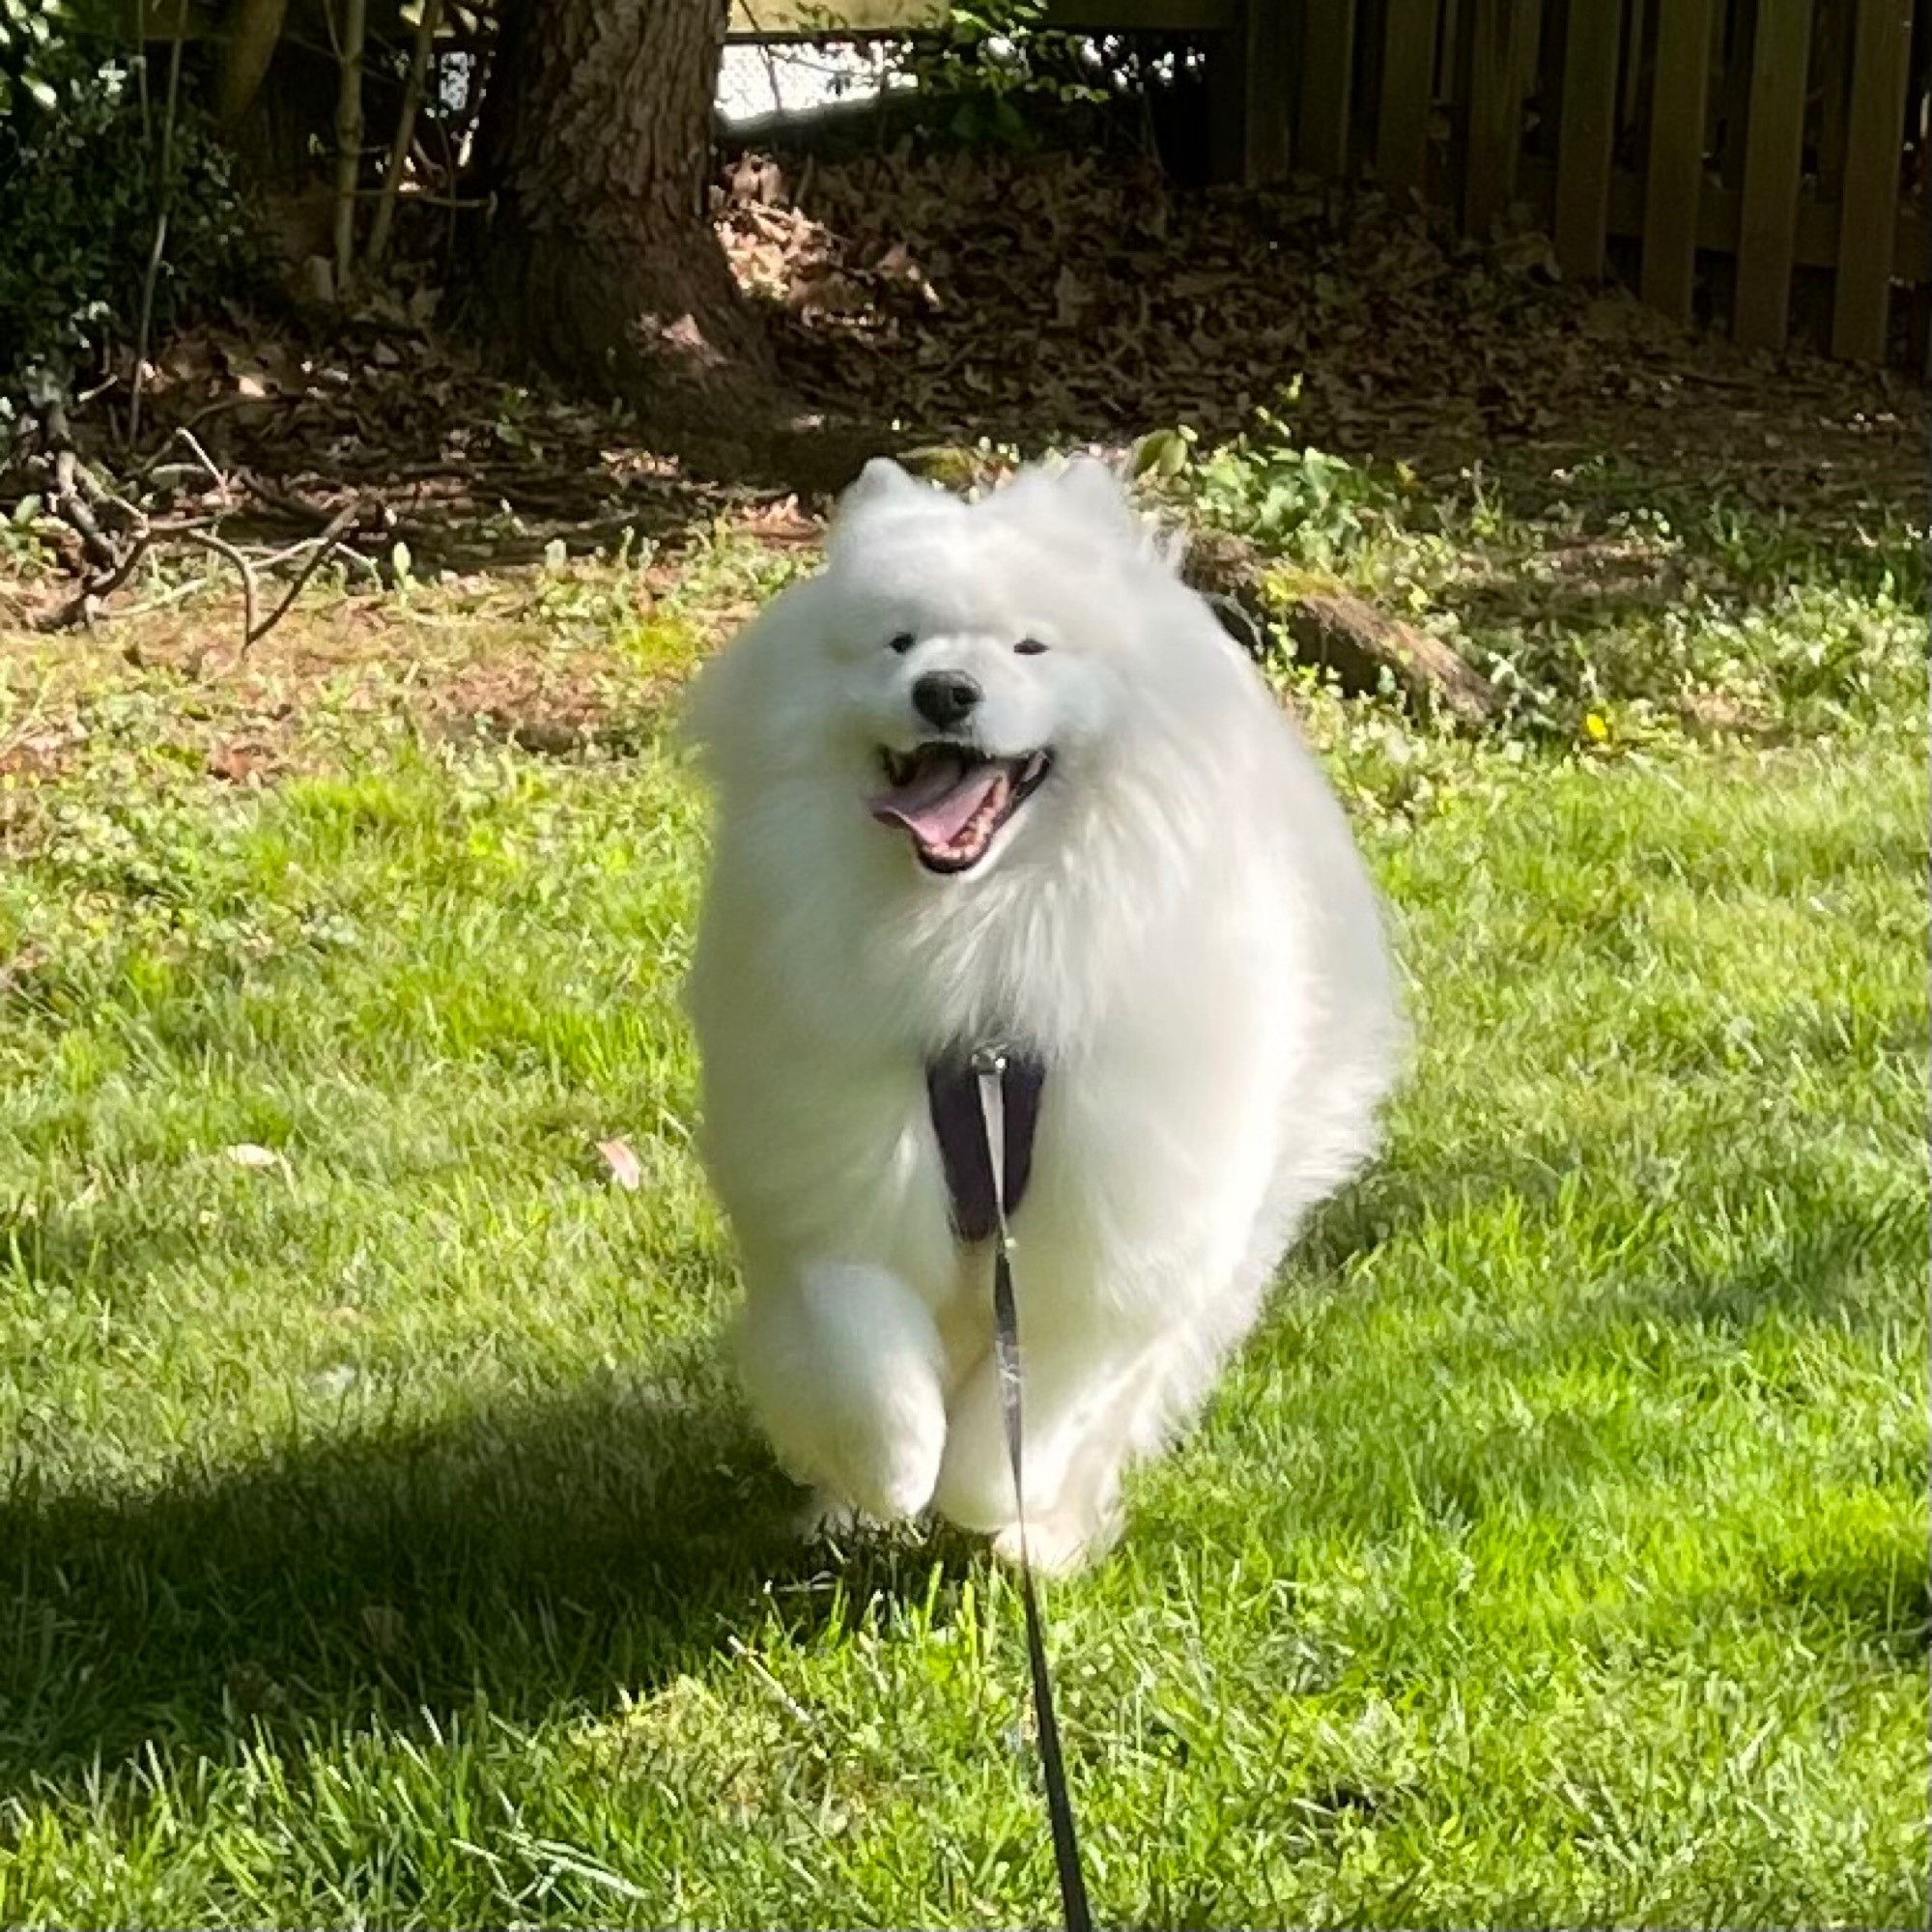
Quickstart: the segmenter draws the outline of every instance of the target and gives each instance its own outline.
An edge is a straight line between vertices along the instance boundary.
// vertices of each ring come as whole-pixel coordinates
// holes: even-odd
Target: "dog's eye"
[[[910,632],[902,632],[893,636],[889,640],[889,648],[895,654],[904,655],[913,648],[917,640],[915,635]]]
[[[1033,656],[1044,654],[1048,650],[1048,646],[1037,639],[1024,638],[1013,646],[1014,655]]]

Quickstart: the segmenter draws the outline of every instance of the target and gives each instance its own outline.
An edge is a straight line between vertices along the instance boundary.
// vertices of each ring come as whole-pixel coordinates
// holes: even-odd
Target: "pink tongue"
[[[985,802],[1001,776],[1001,767],[991,762],[967,765],[962,759],[932,758],[906,784],[876,795],[869,803],[870,813],[882,823],[903,825],[923,845],[929,848],[949,846]]]

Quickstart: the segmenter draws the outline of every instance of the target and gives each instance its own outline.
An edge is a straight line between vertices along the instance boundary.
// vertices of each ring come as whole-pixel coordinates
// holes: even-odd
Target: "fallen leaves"
[[[634,1193],[641,1186],[642,1170],[637,1154],[625,1140],[613,1138],[598,1141],[597,1149],[614,1184],[625,1191]]]
[[[797,451],[832,448],[845,431],[880,444],[1120,444],[1162,424],[1212,447],[1274,408],[1296,440],[1343,455],[1406,464],[1434,489],[1558,489],[1564,467],[1605,454],[1857,535],[1861,505],[1921,492],[1923,391],[1901,377],[1793,354],[1773,374],[1720,339],[1676,331],[1629,297],[1568,285],[1534,234],[1478,246],[1436,218],[1379,194],[1298,183],[1262,193],[1175,190],[1151,167],[1091,155],[898,151],[845,161],[745,155],[724,166],[712,197],[712,222],[741,285],[767,312],[784,384],[814,407],[814,425],[781,449],[750,430],[743,486],[695,480],[671,446],[619,409],[500,379],[436,326],[437,291],[375,292],[324,340],[232,315],[158,348],[147,398],[155,436],[190,434],[209,461],[161,463],[150,480],[159,503],[229,478],[222,526],[255,542],[311,539],[350,503],[380,501],[383,524],[354,530],[338,558],[360,579],[392,582],[538,560],[550,550],[675,544],[777,498],[763,535],[810,542],[821,502],[785,499],[777,479],[817,488],[843,480],[842,458],[802,468]],[[219,749],[213,775],[242,785],[275,774],[241,745]],[[43,504],[26,521],[70,573],[85,563]],[[74,426],[83,452],[123,461],[104,413]],[[25,576],[3,593],[35,622],[49,586]],[[126,595],[160,608],[179,588],[130,582]],[[31,769],[48,750],[18,742],[0,758]],[[1170,442],[1155,469],[1186,456]]]
[[[1845,500],[1886,489],[1872,459],[1880,457],[1904,490],[1918,487],[1918,391],[1898,377],[1794,354],[1769,385],[1726,340],[1677,330],[1624,293],[1596,293],[1562,280],[1544,235],[1520,231],[1485,246],[1455,234],[1445,220],[1374,192],[1298,184],[1261,193],[1173,190],[1154,170],[1089,155],[919,154],[904,149],[868,158],[809,161],[796,181],[771,156],[745,156],[727,166],[714,197],[714,224],[744,288],[772,308],[787,373],[838,408],[889,416],[917,440],[1120,441],[1161,424],[1186,425],[1210,443],[1233,435],[1294,385],[1293,430],[1325,450],[1403,460],[1438,482],[1515,462],[1546,478],[1566,453],[1614,451],[1707,476],[1726,464],[1758,493],[1815,516],[1831,463],[1820,442],[1841,440]],[[1775,413],[1781,445],[1733,428],[1740,385]],[[1816,474],[1778,469],[1766,453],[1803,446]]]
[[[168,344],[151,366],[147,418],[157,440],[186,436],[198,462],[160,463],[149,480],[157,506],[207,496],[207,478],[227,479],[218,506],[237,541],[283,543],[309,536],[364,497],[383,504],[384,526],[353,531],[344,555],[367,576],[536,560],[560,534],[582,550],[678,528],[728,502],[730,492],[691,481],[664,451],[639,450],[621,413],[598,403],[504,383],[461,345],[433,330],[435,290],[419,290],[406,300],[378,292],[326,341],[295,339],[272,325],[242,319],[203,325]],[[117,474],[125,460],[106,418],[91,412],[73,425],[80,451]],[[56,519],[37,510],[32,527],[50,547],[71,547]],[[71,573],[84,560],[62,555]]]
[[[260,1171],[276,1170],[289,1171],[289,1165],[284,1155],[274,1150],[254,1143],[240,1143],[225,1148],[223,1151],[231,1162],[245,1169]]]

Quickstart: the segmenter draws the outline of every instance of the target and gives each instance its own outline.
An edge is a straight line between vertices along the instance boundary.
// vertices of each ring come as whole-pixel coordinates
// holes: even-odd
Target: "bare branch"
[[[335,126],[337,149],[334,213],[334,262],[337,300],[346,298],[355,270],[355,192],[363,132],[362,77],[366,25],[367,0],[344,0],[344,23],[340,60],[339,91]]]
[[[179,0],[175,36],[171,43],[167,89],[161,134],[161,149],[156,227],[143,281],[137,330],[135,360],[131,383],[127,440],[130,446],[138,440],[143,385],[150,343],[155,295],[166,240],[173,186],[173,151],[183,50],[186,35],[186,0]]]
[[[231,543],[207,529],[185,528],[173,533],[185,540],[207,549],[230,562],[236,569],[242,581],[243,599],[242,651],[246,650],[256,635],[256,586],[253,567],[244,554]]]
[[[190,473],[188,465],[167,465],[162,461],[177,443],[185,444],[194,459],[194,469],[200,470],[224,496],[231,490],[229,479],[210,456],[200,440],[193,435],[191,424],[176,427],[134,474],[133,482],[137,484],[147,482],[176,470]]]
[[[242,646],[242,655],[284,616],[309,580],[338,546],[344,537],[362,518],[364,505],[359,501],[338,511],[314,541],[315,549],[295,578],[278,605],[258,627],[251,623]]]
[[[441,0],[420,0],[420,12],[403,96],[379,201],[375,211],[368,246],[368,261],[379,266],[385,254],[404,168],[411,148],[429,59],[441,10]]]

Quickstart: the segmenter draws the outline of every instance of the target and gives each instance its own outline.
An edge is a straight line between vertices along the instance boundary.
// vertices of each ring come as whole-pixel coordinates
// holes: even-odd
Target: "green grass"
[[[621,754],[553,760],[405,728],[340,679],[315,692],[292,777],[260,791],[211,785],[185,743],[223,694],[121,669],[81,702],[92,735],[64,772],[0,804],[0,1924],[1037,1924],[1054,1911],[1013,1591],[970,1542],[918,1532],[809,1550],[713,1353],[732,1266],[689,1148],[694,1066],[676,1006],[701,854],[702,810],[650,715],[625,720]],[[1542,737],[1473,744],[1314,696],[1308,715],[1399,913],[1420,1044],[1385,1161],[1321,1217],[1199,1433],[1138,1482],[1128,1540],[1103,1568],[1050,1594],[1057,1680],[1097,1907],[1115,1924],[1902,1926],[1926,1922],[1926,772],[1891,588],[1875,582],[1847,625],[1873,649],[1819,696],[1800,675],[1816,585],[1757,613],[1699,615],[1695,651],[1720,656],[1728,624],[1771,626],[1778,648],[1745,650],[1792,742],[1696,751],[1619,712],[1606,747],[1561,755]],[[614,646],[653,672],[682,649],[663,617]],[[619,1135],[638,1152],[642,1186],[614,1188],[595,1150]]]

